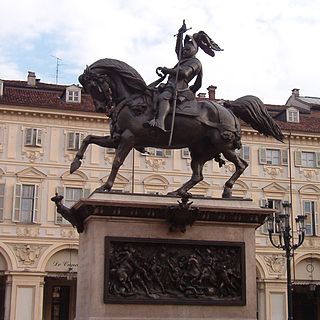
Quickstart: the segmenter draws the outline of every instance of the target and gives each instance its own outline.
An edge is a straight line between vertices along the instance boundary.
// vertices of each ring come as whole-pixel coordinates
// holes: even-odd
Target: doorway
[[[293,314],[295,320],[316,320],[320,319],[320,286],[313,284],[305,285],[293,285]]]
[[[4,318],[5,306],[5,277],[3,274],[2,276],[0,271],[0,319],[1,320],[5,319]]]
[[[44,302],[43,309],[44,320],[72,320],[75,318],[76,310],[76,279],[68,280],[67,278],[63,278],[45,277],[44,296]]]

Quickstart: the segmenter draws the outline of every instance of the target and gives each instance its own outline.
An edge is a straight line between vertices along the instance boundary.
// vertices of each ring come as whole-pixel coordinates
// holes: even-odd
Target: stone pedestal
[[[255,228],[261,224],[270,211],[258,208],[249,200],[200,198],[192,198],[193,203],[183,209],[179,209],[176,197],[115,193],[94,193],[87,199],[80,200],[72,209],[72,213],[77,221],[78,230],[83,231],[80,235],[80,244],[77,289],[76,320],[161,320],[240,319],[256,319],[256,272],[255,249]],[[196,218],[195,222],[183,232],[183,217],[191,212],[191,220],[186,219],[188,223]],[[177,230],[171,231],[169,221],[173,230],[177,226]],[[213,271],[214,276],[209,278]]]

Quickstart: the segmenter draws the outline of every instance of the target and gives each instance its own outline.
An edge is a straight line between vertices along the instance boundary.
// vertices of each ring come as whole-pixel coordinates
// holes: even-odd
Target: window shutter
[[[57,224],[61,224],[63,222],[63,218],[61,214],[57,212],[56,207],[55,208],[55,223]],[[65,192],[64,191],[64,187],[57,187],[56,190],[56,194],[57,192],[59,196],[60,195],[64,196]]]
[[[86,136],[84,133],[80,133],[79,135],[80,135],[79,144],[78,147],[77,145],[78,149],[80,149],[80,147],[83,141]]]
[[[164,153],[165,157],[171,157],[172,155],[172,150],[170,149],[164,149]]]
[[[84,198],[88,198],[90,194],[90,189],[84,189],[83,192],[83,196]]]
[[[5,184],[0,184],[0,220],[3,220],[3,212],[4,202],[4,198]]]
[[[285,150],[281,150],[281,164],[284,165],[288,165],[288,151],[286,148]]]
[[[14,197],[13,201],[14,201],[13,207],[13,211],[12,220],[15,222],[19,222],[20,220],[21,202],[21,193],[22,185],[20,184],[16,184],[14,188]]]
[[[37,130],[36,133],[37,131],[36,140],[36,146],[41,146],[42,144],[42,130],[40,129],[35,129]]]
[[[26,128],[25,131],[25,145],[27,146],[31,146],[32,144],[32,130],[34,129],[30,128]]]
[[[69,132],[67,135],[68,142],[67,147],[67,149],[75,149],[75,133],[73,132]]]
[[[302,166],[301,153],[301,151],[295,151],[294,154],[295,166]]]
[[[266,149],[264,148],[260,148],[259,151],[259,163],[262,164],[266,164]]]
[[[155,148],[149,147],[148,149],[149,155],[154,156],[155,154]]]
[[[39,221],[38,215],[39,211],[39,187],[40,186],[36,185],[34,187],[34,192],[33,207],[33,211],[32,222],[34,223],[38,223]]]
[[[319,217],[318,213],[317,202],[315,201],[313,202],[314,206],[314,213],[315,229],[315,235],[318,236],[319,234]]]
[[[265,199],[260,199],[259,204],[260,208],[267,208],[267,200]]]
[[[319,167],[320,167],[320,152],[317,152],[316,155],[316,166]]]
[[[242,146],[242,147],[240,151],[240,156],[243,160],[248,161],[250,160],[250,150],[249,146]]]

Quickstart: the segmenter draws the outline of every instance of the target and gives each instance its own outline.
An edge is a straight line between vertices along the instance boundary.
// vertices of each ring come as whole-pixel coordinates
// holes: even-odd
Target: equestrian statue
[[[91,95],[96,111],[105,113],[110,119],[110,135],[106,136],[88,135],[83,141],[70,168],[71,174],[79,168],[88,145],[94,144],[107,148],[115,148],[115,154],[110,175],[105,183],[97,190],[104,191],[110,191],[120,168],[130,151],[134,148],[141,152],[145,152],[145,148],[150,147],[169,149],[179,149],[188,147],[190,152],[192,174],[191,178],[179,188],[168,194],[183,197],[189,195],[188,191],[203,179],[203,167],[206,162],[214,159],[221,166],[225,163],[221,156],[235,165],[235,172],[225,183],[222,197],[229,199],[232,195],[232,187],[249,164],[239,156],[236,150],[241,148],[241,128],[238,118],[243,120],[259,132],[267,136],[272,136],[281,142],[284,137],[279,127],[271,117],[260,99],[254,96],[245,96],[231,102],[226,101],[223,105],[209,100],[197,101],[195,94],[201,88],[202,74],[202,66],[196,55],[199,48],[211,56],[215,57],[215,51],[223,51],[204,31],[184,36],[187,30],[184,20],[183,25],[178,31],[175,50],[179,61],[173,68],[159,67],[156,71],[160,78],[148,86],[136,70],[124,62],[114,59],[101,59],[95,62],[85,69],[79,80],[85,92]],[[193,85],[188,84],[194,79]]]

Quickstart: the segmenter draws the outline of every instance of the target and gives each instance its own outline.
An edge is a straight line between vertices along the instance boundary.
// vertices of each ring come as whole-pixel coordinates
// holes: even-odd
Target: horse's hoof
[[[232,189],[230,188],[224,188],[223,195],[222,193],[222,198],[231,198],[232,196]]]
[[[71,174],[77,170],[81,165],[82,164],[79,158],[75,158],[73,162],[71,163],[70,168],[70,174]]]

